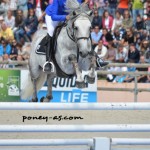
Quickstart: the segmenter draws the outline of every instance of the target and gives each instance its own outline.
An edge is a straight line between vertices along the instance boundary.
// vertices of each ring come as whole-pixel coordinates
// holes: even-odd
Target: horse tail
[[[30,98],[33,94],[34,91],[33,82],[32,83],[30,72],[28,75],[28,79],[27,77],[26,82],[25,80],[23,85],[25,86],[22,88],[21,95],[21,99],[26,100]],[[41,73],[36,82],[37,91],[39,91],[42,87],[44,84],[46,80],[47,75],[42,70]]]

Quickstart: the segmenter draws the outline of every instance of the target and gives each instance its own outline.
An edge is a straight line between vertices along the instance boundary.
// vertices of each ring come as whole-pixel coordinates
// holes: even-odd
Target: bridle
[[[66,29],[68,37],[75,43],[77,44],[77,62],[79,59],[79,48],[77,42],[82,39],[87,40],[91,39],[90,40],[92,44],[91,35],[89,32],[89,36],[85,37],[76,37],[75,34],[75,30],[74,25],[75,21],[83,14],[80,14],[78,15],[73,18],[72,17],[72,22],[73,22],[71,27],[73,28],[69,29],[69,25],[67,23],[66,25]],[[88,16],[87,18],[90,20]],[[92,48],[91,51],[92,53]]]

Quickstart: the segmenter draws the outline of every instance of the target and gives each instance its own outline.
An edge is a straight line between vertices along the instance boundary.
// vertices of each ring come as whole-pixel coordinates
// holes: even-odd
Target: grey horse
[[[47,73],[43,72],[42,68],[46,60],[45,56],[36,54],[35,52],[40,41],[46,36],[47,32],[43,30],[38,31],[34,37],[31,48],[32,50],[30,55],[29,64],[29,71],[30,71],[29,75],[28,80],[24,82],[24,86],[21,95],[22,99],[27,99],[32,96],[32,102],[37,102],[37,92],[43,85],[46,80],[48,85],[48,91],[46,97],[41,100],[44,102],[49,102],[52,98],[52,87],[53,79],[57,76],[59,76],[58,72],[61,71],[69,76],[76,76],[76,87],[80,88],[84,88],[86,86],[85,79],[86,78],[82,78],[82,70],[89,71],[86,81],[91,84],[95,82],[95,75],[96,59],[93,53],[91,43],[90,35],[92,16],[92,11],[88,9],[85,4],[80,4],[75,0],[67,0],[66,4],[67,10],[71,16],[69,21],[66,24],[61,30],[59,35],[57,39],[57,43],[55,52],[54,56],[58,66],[60,70],[58,70],[54,65],[54,72]]]

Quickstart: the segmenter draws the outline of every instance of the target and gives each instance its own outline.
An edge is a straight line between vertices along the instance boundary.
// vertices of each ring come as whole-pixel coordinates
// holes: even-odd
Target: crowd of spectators
[[[89,0],[89,6],[93,11],[93,17],[91,33],[92,43],[93,48],[99,56],[101,58],[106,61],[110,62],[125,63],[150,63],[150,0]],[[44,17],[41,17],[45,9],[53,0],[1,0],[0,3],[0,61],[5,60],[28,60],[29,54],[24,47],[31,43],[33,35],[36,31],[44,26]],[[112,75],[108,75],[107,78],[108,81],[119,82],[125,82],[132,81],[125,77],[116,77]],[[122,70],[134,71],[137,69],[129,68],[114,68],[112,67],[108,70]],[[150,76],[145,79],[146,82],[150,82]],[[5,65],[1,65],[0,67],[5,67]],[[141,71],[140,69],[137,71]]]

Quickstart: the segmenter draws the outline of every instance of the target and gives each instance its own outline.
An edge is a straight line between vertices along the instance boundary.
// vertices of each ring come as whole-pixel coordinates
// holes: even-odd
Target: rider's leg
[[[46,15],[45,17],[45,21],[47,26],[48,34],[46,40],[47,40],[46,55],[46,62],[43,67],[43,71],[49,72],[50,71],[54,71],[52,70],[53,66],[52,67],[53,63],[51,61],[51,57],[50,59],[52,50],[53,46],[52,48],[53,42],[53,34],[55,29],[58,24],[58,22],[56,21],[52,21],[51,16]]]

